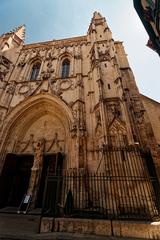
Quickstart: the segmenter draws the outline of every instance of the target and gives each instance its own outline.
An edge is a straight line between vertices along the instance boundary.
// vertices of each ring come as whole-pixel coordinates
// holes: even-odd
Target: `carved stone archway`
[[[70,110],[66,104],[57,98],[42,94],[38,95],[30,98],[26,101],[18,105],[11,111],[6,120],[2,135],[3,137],[3,141],[1,147],[1,158],[3,162],[1,162],[1,170],[5,159],[6,154],[10,153],[19,154],[30,154],[34,155],[34,160],[33,165],[31,171],[31,175],[29,184],[27,194],[32,195],[33,203],[33,207],[34,207],[38,191],[38,185],[40,181],[42,171],[43,161],[43,154],[55,154],[61,151],[65,156],[64,168],[71,168],[71,158],[74,158],[70,155],[74,153],[74,147],[72,150],[72,142],[70,136],[70,130],[73,120],[72,114]]]
[[[73,117],[71,112],[68,106],[61,100],[57,97],[50,96],[46,94],[40,94],[33,97],[28,98],[27,100],[17,105],[8,115],[1,133],[1,137],[2,141],[0,148],[1,158],[1,170],[3,165],[6,154],[10,152],[19,153],[25,152],[29,152],[33,151],[31,145],[31,141],[37,141],[35,139],[46,138],[45,151],[51,152],[52,151],[56,152],[57,147],[59,151],[63,151],[66,156],[66,168],[70,168],[70,157],[69,153],[73,153],[71,144],[70,135],[70,129],[73,122]],[[47,130],[48,132],[48,140],[47,137]]]

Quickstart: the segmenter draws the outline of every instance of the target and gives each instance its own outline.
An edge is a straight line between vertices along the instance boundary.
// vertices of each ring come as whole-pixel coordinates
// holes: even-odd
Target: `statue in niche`
[[[120,114],[121,114],[120,109],[120,107],[116,104],[112,104],[111,107],[111,111],[114,116],[114,117],[119,118]]]
[[[45,80],[50,78],[54,72],[53,63],[52,65],[52,60],[50,59],[47,64],[47,66],[46,70],[43,71],[42,74],[41,73],[43,79]]]
[[[27,53],[26,53],[22,55],[20,60],[18,64],[18,67],[22,67],[23,68],[25,66],[26,62]]]
[[[77,108],[74,108],[72,111],[73,116],[76,121],[78,118],[78,112]]]
[[[71,137],[73,138],[77,136],[77,126],[76,122],[72,125],[71,132]]]
[[[96,128],[100,125],[101,127],[101,118],[99,110],[98,112],[97,110],[95,114],[96,120]]]
[[[46,60],[48,61],[48,60],[52,61],[56,59],[56,55],[55,57],[54,52],[53,50],[49,50],[47,54]]]
[[[37,169],[41,169],[42,168],[43,160],[42,162],[43,158],[43,154],[45,145],[45,139],[43,138],[38,139],[36,142],[33,143],[34,157],[34,161],[33,168]]]
[[[5,89],[7,85],[7,82],[5,80],[4,82],[2,78],[1,77],[1,73],[0,75],[0,89]]]
[[[96,123],[95,132],[97,138],[99,138],[102,134],[102,127],[101,120],[100,111],[98,111],[100,110],[96,111],[95,115],[96,119]]]
[[[0,80],[3,81],[6,76],[9,72],[9,69],[5,69],[4,67],[0,66]]]

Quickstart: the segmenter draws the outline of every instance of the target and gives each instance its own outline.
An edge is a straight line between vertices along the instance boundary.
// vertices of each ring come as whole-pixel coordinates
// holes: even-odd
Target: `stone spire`
[[[25,25],[20,25],[22,26],[17,27],[11,31],[3,34],[4,35],[0,36],[0,45],[2,46],[1,51],[4,52],[2,51],[7,51],[15,47],[15,46],[19,46],[24,44],[25,38]]]
[[[15,34],[19,39],[19,40],[24,41],[25,39],[25,25],[23,25],[25,24],[21,25],[15,28],[9,32],[2,34],[1,38],[2,37],[6,38],[13,37],[14,37]]]
[[[88,32],[88,36],[90,36],[90,39],[92,42],[104,40],[104,38],[110,40],[108,39],[112,39],[112,35],[105,18],[98,12],[96,10],[93,14],[93,16],[91,20],[91,22],[89,26]]]
[[[23,41],[25,40],[25,25],[22,25],[14,29],[14,31],[13,31],[16,36]]]

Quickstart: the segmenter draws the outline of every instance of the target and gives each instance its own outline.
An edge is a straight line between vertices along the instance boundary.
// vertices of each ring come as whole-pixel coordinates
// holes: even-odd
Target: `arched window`
[[[69,76],[70,66],[70,62],[67,58],[63,60],[62,65],[61,77],[63,78],[67,78]]]
[[[33,64],[30,77],[30,80],[36,80],[38,76],[40,70],[41,64],[40,62],[37,62]]]

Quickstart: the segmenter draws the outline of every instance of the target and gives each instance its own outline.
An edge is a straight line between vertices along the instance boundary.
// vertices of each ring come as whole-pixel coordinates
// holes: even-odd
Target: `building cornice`
[[[49,47],[47,46],[54,47],[52,46],[57,47],[69,46],[71,45],[80,44],[87,43],[87,36],[81,36],[77,37],[69,38],[64,39],[54,40],[44,42],[34,43],[24,45],[23,47],[24,51],[26,49],[36,48],[43,47]]]

